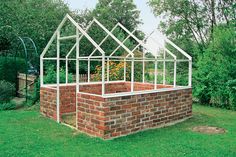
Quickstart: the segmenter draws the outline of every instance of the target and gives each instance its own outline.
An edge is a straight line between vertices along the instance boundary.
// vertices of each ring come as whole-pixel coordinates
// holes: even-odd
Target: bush
[[[0,102],[6,102],[10,101],[10,100],[15,94],[15,89],[14,85],[6,81],[2,80],[1,82],[0,80]]]
[[[112,61],[110,61],[109,64],[109,77],[110,81],[115,80],[123,80],[124,78],[124,63],[122,62],[117,63]],[[95,73],[94,77],[95,81],[101,81],[102,77],[102,66],[98,65],[97,65],[95,69]],[[128,64],[127,66],[126,79],[129,80],[130,80],[130,74],[129,76],[130,71],[130,67]],[[107,70],[106,66],[107,62],[105,65],[105,71]],[[106,74],[105,77],[106,79]]]
[[[229,96],[229,100],[230,106],[231,109],[236,110],[236,79],[234,80],[229,80],[227,83],[227,88]]]
[[[44,83],[49,84],[55,84],[57,80],[56,77],[57,79],[57,74],[54,66],[49,66],[47,70],[46,71],[46,75],[44,77]],[[61,68],[60,71],[60,83],[65,83],[66,81],[66,73],[64,69],[66,68]],[[73,78],[72,74],[68,73],[68,81],[69,83],[73,82]]]
[[[215,29],[213,36],[213,40],[208,47],[203,55],[199,57],[197,64],[197,71],[194,72],[194,95],[198,98],[200,102],[204,104],[208,104],[219,107],[229,109],[236,110],[236,97],[235,93],[236,85],[236,70],[235,72],[236,67],[235,44],[234,45],[235,37],[235,33],[233,28],[219,27]]]
[[[2,57],[4,56],[0,57],[0,80],[5,80],[11,83],[16,84],[17,84],[17,72],[25,72],[26,67],[25,60],[20,58],[10,57]]]
[[[16,108],[16,104],[13,102],[7,102],[3,103],[0,103],[0,111],[5,110],[12,110]]]
[[[109,64],[109,80],[112,81],[123,80],[124,78],[124,62],[118,62],[110,61]],[[142,69],[142,65],[136,63],[134,67],[134,81],[141,81],[142,79],[142,72],[139,70]],[[95,73],[94,77],[95,81],[101,81],[102,77],[102,66],[98,65],[97,65],[95,69]],[[131,81],[131,64],[130,62],[126,62],[126,79],[127,81]],[[105,75],[107,70],[107,69],[106,62],[105,67]],[[106,79],[106,76],[105,77]]]
[[[27,103],[24,104],[27,106],[31,106],[33,105],[39,100],[40,96],[40,82],[38,77],[35,81],[33,90],[29,91],[28,92],[28,96]]]

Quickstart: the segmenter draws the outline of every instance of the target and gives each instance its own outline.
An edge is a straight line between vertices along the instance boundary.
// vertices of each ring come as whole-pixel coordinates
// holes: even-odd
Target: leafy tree
[[[137,9],[135,4],[134,4],[133,0],[99,0],[94,10],[85,10],[79,12],[80,16],[78,16],[78,20],[84,27],[88,25],[91,20],[92,22],[93,16],[106,27],[110,31],[119,21],[123,25],[129,30],[132,31],[138,27],[141,22],[139,18],[140,13]],[[96,43],[100,43],[107,35],[107,33],[101,29],[98,25],[94,24],[88,31],[88,34],[93,37]],[[118,45],[115,40],[110,37],[108,37],[106,41],[100,46],[106,53],[106,55],[110,55],[115,49]],[[86,38],[82,38],[81,42],[81,46],[80,55],[87,56],[91,54],[95,48],[90,44]],[[129,35],[122,30],[123,29],[118,28],[112,32],[121,42]],[[137,43],[131,38],[124,43],[128,48],[133,49]],[[122,55],[127,52],[122,48],[118,48],[116,55],[118,56]],[[134,33],[141,38],[143,38],[143,33],[138,30]],[[94,71],[97,63],[93,62],[91,65],[91,70]],[[88,65],[84,64],[84,72],[88,71],[87,70],[86,66]],[[101,54],[97,51],[93,54],[96,56]]]
[[[119,22],[124,25],[127,29],[132,30],[136,28],[137,28],[138,24],[140,24],[141,23],[139,17],[140,11],[138,11],[136,6],[133,1],[134,0],[99,0],[95,8],[92,12],[92,15],[102,22],[106,27],[111,29],[117,22]]]
[[[236,35],[233,27],[218,26],[215,30],[213,34],[213,39],[209,46],[204,53],[199,59],[199,61],[197,64],[197,69],[194,74],[194,95],[199,98],[200,102],[207,104],[212,104],[217,106],[226,108],[231,109],[236,109],[236,96],[234,92],[236,88],[235,84],[236,76],[236,71],[235,73],[236,65],[236,59],[235,52],[236,54],[235,43],[235,39]]]
[[[193,56],[193,70],[194,74],[193,81],[193,90],[195,97],[199,99],[200,102],[207,104],[214,104],[214,105],[230,109],[235,109],[236,100],[234,92],[235,90],[235,80],[236,76],[235,71],[235,32],[233,28],[235,27],[236,15],[235,9],[236,7],[236,3],[232,0],[179,0],[175,1],[169,0],[149,0],[149,4],[152,8],[155,15],[162,17],[162,21],[160,27],[161,30],[178,45]]]
[[[157,16],[161,16],[163,19],[160,26],[164,33],[168,36],[188,52],[193,52],[192,49],[196,49],[196,44],[198,49],[195,53],[196,58],[199,52],[203,52],[208,45],[213,32],[214,27],[221,23],[226,23],[229,25],[236,20],[235,7],[235,3],[231,0],[222,1],[222,0],[217,1],[213,0],[206,0],[208,1],[202,0],[198,1],[194,0],[179,0],[175,1],[169,0],[149,0],[149,4],[152,8],[155,15]]]
[[[62,19],[66,13],[70,13],[68,6],[61,0],[36,0],[38,1],[32,0],[5,0],[0,3],[0,11],[1,9],[0,16],[0,47],[1,47],[0,51],[3,49],[8,49],[13,46],[17,42],[13,41],[17,36],[27,36],[32,38],[35,42],[38,48],[39,52],[43,52],[42,51],[51,37],[53,33]]]

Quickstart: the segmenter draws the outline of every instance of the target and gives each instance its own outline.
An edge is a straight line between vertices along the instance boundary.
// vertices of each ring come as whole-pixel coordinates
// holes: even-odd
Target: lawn
[[[72,156],[101,156],[103,157],[110,156],[114,157],[119,156],[140,156],[144,157],[153,156],[190,156],[203,157],[203,156],[216,157],[229,156],[236,157],[236,112],[195,105],[193,108],[194,113],[192,118],[176,125],[164,128],[151,130],[108,141],[104,141],[98,138],[93,138],[81,133],[79,133],[65,126],[59,124],[49,119],[42,117],[37,110],[30,110],[4,111],[0,112],[0,157],[15,156],[58,156],[56,157],[65,156],[69,157]],[[206,125],[222,127],[228,130],[225,134],[210,135],[193,132],[192,133],[191,128],[200,125]]]

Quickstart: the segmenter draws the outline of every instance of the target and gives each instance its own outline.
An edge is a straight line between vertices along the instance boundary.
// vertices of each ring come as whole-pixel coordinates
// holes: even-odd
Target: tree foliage
[[[149,0],[149,4],[152,8],[155,15],[163,18],[160,27],[160,28],[166,35],[178,45],[193,56],[193,86],[194,90],[193,91],[196,98],[202,103],[214,105],[230,109],[235,109],[236,104],[235,91],[235,80],[236,76],[235,69],[236,62],[235,49],[235,31],[236,11],[235,13],[236,3],[232,0],[178,0],[174,1],[170,0]]]
[[[197,63],[197,69],[194,76],[195,80],[194,84],[195,90],[195,96],[199,98],[202,103],[208,103],[216,105],[222,107],[232,109],[236,109],[236,99],[235,95],[236,83],[235,85],[236,77],[236,56],[235,41],[236,37],[234,29],[231,27],[218,26],[215,30],[213,34],[213,39],[204,53],[199,59]]]
[[[15,92],[15,88],[14,84],[11,83],[4,80],[0,80],[0,103],[7,102],[9,102],[12,97],[14,96]]]
[[[79,12],[78,20],[84,27],[87,26],[92,19],[95,18],[109,30],[109,31],[119,22],[126,27],[129,31],[133,31],[133,30],[138,28],[138,26],[141,22],[139,17],[140,11],[138,11],[136,6],[132,0],[99,0],[94,10],[85,10]],[[93,37],[94,41],[99,44],[108,34],[97,25],[98,24],[93,24],[90,30],[88,30],[88,34]],[[110,55],[119,45],[116,41],[109,36],[106,40],[100,47],[106,52],[106,55]],[[87,56],[91,54],[95,48],[92,44],[88,44],[89,42],[85,37],[81,39],[80,54],[83,56]],[[121,41],[125,40],[125,38],[129,35],[119,27],[114,29],[112,33]],[[131,38],[130,38],[123,44],[127,47],[132,50],[136,46],[136,42]],[[114,55],[118,56],[128,54],[121,46]],[[141,38],[143,38],[143,33],[138,30],[134,33]],[[93,62],[91,65],[91,70],[94,71],[97,63]],[[97,51],[94,54],[94,56],[102,55]],[[84,73],[87,69],[85,63],[84,65]]]
[[[140,24],[141,23],[139,17],[140,11],[138,11],[136,6],[133,1],[134,0],[99,0],[97,4],[95,9],[92,11],[92,15],[102,22],[106,27],[110,29],[118,22],[119,22],[124,25],[127,29],[132,30],[136,28],[137,28],[138,24]]]
[[[194,46],[198,49],[195,53],[196,58],[198,52],[203,52],[208,45],[211,40],[211,37],[214,29],[217,25],[221,23],[225,23],[229,25],[236,21],[236,16],[235,9],[236,5],[233,0],[198,0],[200,1],[194,0],[178,0],[174,1],[170,0],[149,0],[149,3],[152,8],[155,15],[162,17],[161,25],[160,27],[165,34],[178,44],[183,47],[186,51],[194,53],[195,52],[191,51]]]
[[[66,13],[70,13],[68,6],[61,0],[36,0],[38,1],[32,0],[5,0],[0,3],[0,11],[1,9],[0,16],[0,51],[4,49],[10,49],[15,44],[15,40],[17,36],[23,36],[31,37],[35,42],[38,48],[39,52],[41,52],[51,37],[53,33],[62,19]]]

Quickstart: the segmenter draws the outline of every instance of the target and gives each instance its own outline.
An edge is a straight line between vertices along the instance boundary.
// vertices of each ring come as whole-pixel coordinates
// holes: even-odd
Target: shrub
[[[117,63],[112,61],[110,61],[109,64],[109,79],[112,80],[120,80],[124,79],[124,63],[122,62]],[[95,73],[94,77],[95,81],[99,81],[99,80],[101,81],[102,70],[102,66],[97,65],[95,69]],[[127,66],[126,79],[129,80],[130,80],[130,74],[129,76],[130,71],[130,67],[128,64]],[[105,65],[105,71],[107,70],[106,68],[107,66],[106,67],[107,62]],[[105,77],[106,79],[106,76]]]
[[[5,103],[0,103],[0,111],[7,110],[12,110],[16,108],[16,104],[13,102],[3,102]]]
[[[236,79],[234,80],[229,80],[227,83],[227,88],[229,96],[230,108],[234,110],[236,110]]]
[[[47,70],[46,71],[46,75],[44,77],[44,83],[51,84],[55,84],[57,79],[55,78],[57,78],[57,74],[54,66],[49,66]],[[66,68],[61,68],[60,71],[60,83],[65,83],[66,81],[66,73],[64,69]],[[73,78],[72,74],[68,73],[68,81],[69,83],[73,82]]]
[[[10,57],[0,57],[0,80],[5,80],[11,83],[16,84],[17,84],[17,72],[25,72],[26,67],[25,62],[25,60],[20,58]]]
[[[33,90],[29,91],[27,92],[29,92],[28,95],[27,103],[24,104],[27,106],[31,106],[33,105],[39,100],[40,96],[40,82],[38,77],[35,81]]]
[[[236,83],[235,84],[236,76],[236,70],[235,72],[236,67],[235,44],[234,45],[235,38],[235,34],[234,29],[231,28],[217,27],[213,35],[213,41],[205,51],[203,55],[200,56],[198,61],[196,65],[197,65],[197,71],[194,72],[194,87],[194,95],[198,98],[200,102],[204,104],[208,104],[219,107],[229,109],[236,110],[236,97],[235,93]]]
[[[110,81],[123,80],[124,78],[124,62],[118,62],[110,61],[109,64],[109,79]],[[140,69],[142,69],[142,65],[140,64],[135,64],[134,69],[134,73],[135,81],[141,81],[142,79],[142,72],[140,72]],[[95,73],[94,77],[95,81],[101,81],[102,70],[102,66],[98,65],[97,65],[95,69]],[[131,80],[131,64],[132,63],[128,62],[126,64],[126,80],[129,81]],[[107,70],[107,69],[106,62],[105,67],[105,74]],[[106,76],[105,77],[106,79]]]
[[[1,82],[0,80],[0,102],[7,102],[13,97],[15,93],[15,89],[14,85],[6,81],[2,80]]]

